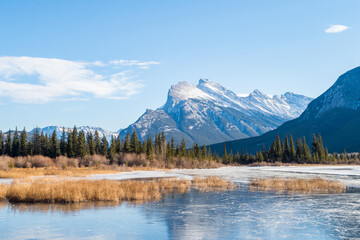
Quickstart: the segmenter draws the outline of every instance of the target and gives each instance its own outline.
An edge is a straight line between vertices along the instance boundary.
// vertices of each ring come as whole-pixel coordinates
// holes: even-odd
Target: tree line
[[[140,140],[135,130],[131,134],[127,134],[124,139],[120,139],[120,134],[116,137],[112,137],[109,143],[105,136],[100,137],[99,132],[95,130],[95,133],[80,131],[75,127],[71,130],[66,132],[64,127],[59,140],[55,129],[51,135],[48,135],[37,128],[29,139],[25,128],[19,133],[17,129],[12,133],[10,130],[6,135],[0,131],[0,155],[7,155],[13,157],[33,155],[41,155],[53,158],[60,156],[65,156],[69,158],[82,158],[87,155],[102,155],[108,158],[111,164],[116,154],[143,154],[151,161],[155,158],[172,162],[174,158],[196,159],[202,161],[206,160],[226,164],[250,164],[260,162],[275,163],[273,162],[308,164],[312,164],[329,163],[339,161],[343,162],[352,159],[358,159],[360,155],[348,155],[345,150],[343,154],[329,154],[327,148],[324,147],[321,135],[313,135],[312,143],[309,147],[306,141],[305,137],[299,138],[295,141],[291,135],[283,140],[277,134],[276,138],[267,150],[263,144],[262,150],[255,153],[257,154],[248,154],[246,149],[235,154],[231,150],[228,154],[225,144],[222,157],[204,145],[201,148],[196,142],[191,148],[187,148],[186,143],[183,138],[180,144],[175,144],[174,138],[167,142],[164,132],[157,134],[152,139],[149,135],[144,141]]]
[[[155,135],[154,139],[148,136],[143,142],[139,139],[135,130],[130,134],[128,133],[122,141],[119,134],[116,138],[112,137],[109,143],[105,136],[100,137],[98,130],[93,134],[90,132],[78,131],[75,125],[73,129],[67,132],[63,129],[61,136],[59,140],[55,129],[51,135],[48,135],[36,128],[30,139],[25,129],[19,133],[17,129],[12,133],[10,130],[6,135],[0,131],[0,155],[7,155],[13,157],[33,155],[41,155],[53,158],[60,156],[66,156],[70,158],[81,158],[87,155],[102,155],[112,160],[116,154],[125,153],[144,154],[147,158],[151,160],[155,157],[159,157],[171,160],[175,157],[194,159],[213,159],[210,148],[209,149],[204,145],[201,147],[196,143],[188,150],[184,138],[180,144],[175,144],[174,138],[167,142],[164,132]],[[219,156],[215,155],[219,161]]]
[[[355,160],[359,160],[360,156],[359,154],[347,154],[346,150],[340,154],[337,153],[329,154],[327,148],[323,146],[322,138],[320,134],[317,136],[313,133],[312,142],[309,148],[305,137],[299,138],[294,142],[292,135],[285,137],[284,141],[280,139],[279,134],[267,150],[263,144],[262,151],[257,151],[255,155],[248,154],[245,148],[245,153],[237,151],[234,156],[231,150],[230,154],[227,154],[226,145],[224,145],[224,153],[222,157],[222,162],[226,163],[251,164],[257,162],[263,162],[272,163],[276,162],[285,163],[312,164],[323,164],[339,162],[345,162],[351,159]]]

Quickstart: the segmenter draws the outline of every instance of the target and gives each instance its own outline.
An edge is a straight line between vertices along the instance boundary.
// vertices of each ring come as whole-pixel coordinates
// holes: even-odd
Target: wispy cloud
[[[152,65],[156,65],[160,64],[160,62],[152,61],[147,61],[143,62],[136,60],[125,60],[122,59],[118,60],[114,60],[109,62],[110,64],[118,66],[138,66],[138,67],[143,69],[147,69]]]
[[[134,80],[134,77],[130,74],[133,70],[114,73],[114,67],[112,67],[112,73],[103,74],[91,68],[98,67],[106,67],[107,65],[100,61],[90,62],[79,62],[60,59],[50,58],[18,57],[0,57],[0,97],[8,97],[16,102],[35,103],[42,103],[60,99],[78,99],[87,98],[90,94],[98,98],[121,99],[127,98],[139,92],[143,85],[140,81]],[[158,62],[142,62],[135,60],[122,60],[129,62],[129,66],[149,66],[154,63],[159,64]]]
[[[347,30],[351,28],[350,27],[343,25],[331,25],[329,28],[325,29],[325,32],[328,33],[339,33]]]

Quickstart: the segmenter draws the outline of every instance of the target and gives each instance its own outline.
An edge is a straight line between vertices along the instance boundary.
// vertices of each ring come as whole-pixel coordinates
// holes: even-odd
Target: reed
[[[124,181],[98,180],[100,181],[84,180],[73,180],[58,178],[20,179],[16,179],[11,185],[0,185],[0,194],[10,202],[53,203],[75,203],[97,201],[111,201],[115,202],[126,201],[137,201],[160,200],[165,194],[172,193],[183,193],[190,190],[192,185],[197,189],[207,191],[215,190],[234,189],[234,183],[215,177],[211,177],[203,179],[195,178],[193,181],[177,179],[162,179],[147,181],[128,180]]]
[[[320,178],[304,179],[294,178],[253,178],[250,183],[250,189],[259,189],[267,191],[270,190],[280,191],[299,192],[322,193],[340,193],[346,191],[346,186],[341,183],[342,182],[337,181],[333,181],[327,180]]]
[[[24,178],[34,176],[49,176],[49,175],[69,177],[82,177],[87,176],[93,174],[106,174],[119,173],[119,171],[109,170],[90,168],[70,168],[66,169],[46,168],[12,168],[14,169],[6,170],[0,170],[0,178]]]
[[[235,184],[231,181],[228,181],[224,179],[218,177],[212,176],[205,178],[194,177],[192,181],[193,183],[193,187],[198,190],[203,191],[215,191],[213,190],[220,191],[232,190],[235,188]]]

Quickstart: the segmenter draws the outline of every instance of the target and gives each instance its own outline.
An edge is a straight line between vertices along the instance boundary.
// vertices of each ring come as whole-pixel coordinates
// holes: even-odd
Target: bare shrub
[[[120,165],[126,165],[130,167],[135,166],[147,166],[148,164],[148,160],[147,160],[145,155],[143,154],[127,153],[124,153],[120,154],[116,154],[114,157],[114,163],[116,163]]]
[[[60,156],[55,159],[55,163],[58,168],[65,168],[70,167],[77,168],[79,164],[79,160],[75,158],[69,158],[64,156]]]
[[[0,170],[8,170],[12,164],[10,163],[13,163],[13,159],[11,157],[5,156],[0,156]]]
[[[110,160],[105,157],[101,155],[88,155],[83,158],[79,159],[79,162],[80,166],[91,167],[98,167],[102,165],[109,165],[110,161]]]

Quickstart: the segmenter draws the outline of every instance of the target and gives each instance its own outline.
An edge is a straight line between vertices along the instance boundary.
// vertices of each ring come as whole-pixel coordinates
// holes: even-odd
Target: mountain
[[[205,79],[200,79],[199,84],[195,86],[186,82],[181,82],[172,86],[168,93],[168,97],[166,102],[162,107],[155,110],[147,110],[137,121],[121,131],[121,136],[124,136],[135,129],[141,139],[145,139],[148,135],[153,136],[158,133],[163,131],[168,140],[173,137],[178,144],[183,138],[189,146],[195,142],[201,145],[214,143],[257,136],[274,129],[286,121],[298,117],[303,111],[312,99],[304,96],[288,92],[280,96],[276,96],[270,97],[257,89],[245,97],[240,96],[218,84]]]
[[[328,148],[329,152],[343,152],[345,148],[349,152],[360,152],[360,66],[340,76],[334,84],[325,92],[320,96],[311,102],[302,114],[296,119],[286,122],[277,129],[264,134],[262,136],[210,145],[211,148],[222,155],[225,143],[228,153],[231,149],[234,152],[247,149],[251,153],[261,149],[263,144],[268,148],[278,133],[282,139],[291,134],[296,138],[304,136],[307,138],[307,143],[311,144],[311,137],[313,133],[321,133],[324,145]]]
[[[89,132],[90,132],[94,135],[96,130],[97,130],[100,138],[101,139],[104,135],[109,143],[112,137],[116,138],[118,135],[118,133],[108,131],[99,127],[80,126],[82,127],[77,127],[78,132],[83,131],[84,131],[85,135]],[[49,126],[42,128],[38,128],[40,133],[41,133],[41,131],[49,136],[53,135],[52,134],[55,129],[58,138],[60,139],[62,135],[63,127],[57,126]],[[68,128],[64,128],[66,134],[66,136],[68,132],[73,130],[73,128]],[[36,128],[29,132],[28,136],[31,137],[34,132],[35,132]]]

